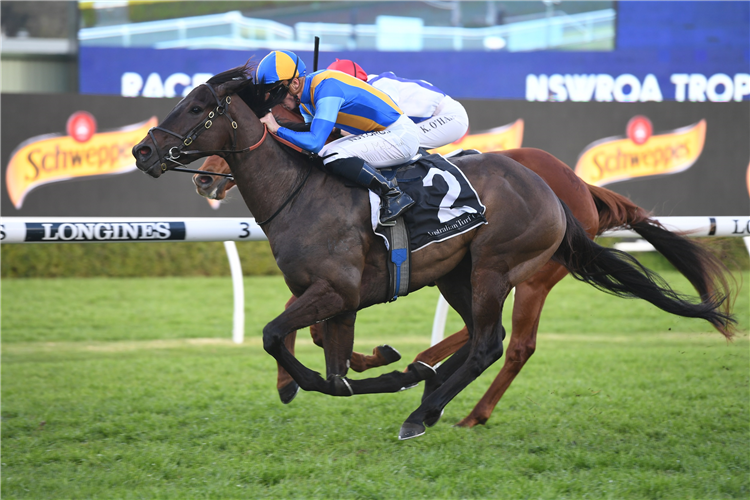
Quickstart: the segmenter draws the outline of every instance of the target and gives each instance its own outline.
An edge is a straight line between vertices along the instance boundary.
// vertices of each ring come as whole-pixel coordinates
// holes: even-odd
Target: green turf
[[[735,307],[742,334],[730,345],[704,322],[671,317],[640,301],[617,299],[567,278],[552,291],[541,322],[538,349],[486,425],[464,430],[450,426],[469,412],[499,369],[499,362],[450,403],[441,422],[422,437],[401,443],[395,438],[401,423],[419,404],[421,389],[392,394],[338,398],[303,392],[288,406],[281,405],[275,392],[275,363],[261,348],[260,328],[281,311],[288,294],[280,277],[246,278],[247,336],[243,346],[231,344],[231,284],[228,278],[2,280],[2,498],[383,498],[646,498],[705,499],[750,497],[750,298],[748,272]],[[360,312],[357,324],[357,349],[367,351],[382,341],[396,346],[404,356],[397,370],[428,344],[437,293],[429,288],[392,304]],[[324,371],[322,352],[302,333],[297,354],[311,368]],[[687,289],[674,273],[662,273],[678,288]],[[449,330],[462,326],[455,314],[450,314]]]

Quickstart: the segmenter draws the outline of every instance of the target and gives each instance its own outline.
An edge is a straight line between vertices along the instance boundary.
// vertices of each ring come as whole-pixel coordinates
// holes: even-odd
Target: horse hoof
[[[385,365],[390,364],[400,360],[401,359],[401,355],[396,349],[389,345],[383,345],[375,348],[385,361]]]
[[[283,404],[288,404],[292,402],[298,393],[300,388],[298,384],[294,380],[282,388],[278,390],[280,399]]]
[[[405,422],[401,427],[398,438],[401,440],[405,440],[420,436],[425,434],[425,427],[421,424]]]
[[[346,378],[341,376],[333,376],[329,378],[333,383],[333,396],[339,396],[348,397],[354,395],[354,391]]]
[[[439,415],[435,418],[431,418],[429,417],[424,420],[424,425],[427,427],[433,427],[440,420],[444,413],[444,409],[442,410],[441,410]]]
[[[470,414],[470,415],[466,417],[457,423],[452,426],[455,427],[471,428],[477,425],[483,425],[487,422],[488,418],[483,418],[475,417]]]
[[[407,370],[410,371],[414,371],[418,376],[420,380],[428,380],[436,375],[436,370],[431,366],[421,361],[418,361],[408,365]]]

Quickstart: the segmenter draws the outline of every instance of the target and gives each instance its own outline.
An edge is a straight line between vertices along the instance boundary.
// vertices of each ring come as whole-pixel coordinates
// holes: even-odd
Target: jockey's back
[[[392,72],[388,72],[378,75],[368,75],[368,84],[388,94],[398,103],[404,113],[415,123],[419,123],[434,116],[436,110],[446,94],[435,86],[423,80],[412,80],[398,77]]]

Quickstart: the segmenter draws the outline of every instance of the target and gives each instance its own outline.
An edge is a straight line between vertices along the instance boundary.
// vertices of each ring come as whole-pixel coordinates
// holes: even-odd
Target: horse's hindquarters
[[[477,259],[488,259],[488,266],[507,273],[512,287],[523,281],[539,269],[551,258],[565,234],[565,216],[558,198],[540,176],[508,157],[492,154],[466,158],[458,163],[477,190],[486,209],[487,225],[480,227],[471,244],[472,260],[476,263]]]

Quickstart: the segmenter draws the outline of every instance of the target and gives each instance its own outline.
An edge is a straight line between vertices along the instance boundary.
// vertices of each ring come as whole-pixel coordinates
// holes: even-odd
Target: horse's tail
[[[625,197],[607,189],[586,184],[595,202],[599,215],[599,228],[597,234],[601,234],[605,231],[618,228],[628,228],[634,231],[647,241],[673,265],[693,286],[703,301],[712,297],[721,304],[723,312],[728,316],[732,305],[730,286],[727,278],[729,271],[720,259],[705,247],[688,238],[667,230],[646,211]],[[726,336],[732,335],[716,324],[718,330]]]
[[[567,268],[574,278],[590,284],[598,289],[617,296],[628,298],[641,298],[667,312],[685,317],[705,319],[729,339],[734,335],[733,328],[736,322],[730,313],[720,310],[725,298],[714,294],[705,297],[698,303],[692,302],[690,298],[673,290],[659,275],[643,266],[632,256],[619,250],[603,247],[591,241],[582,225],[573,215],[568,207],[561,201],[565,214],[567,226],[563,240],[552,259]]]
[[[631,228],[633,224],[637,224],[643,222],[653,222],[649,213],[624,196],[604,188],[587,184],[586,185],[589,191],[594,200],[599,216],[599,227],[597,233],[598,235],[608,230],[625,227]]]

